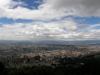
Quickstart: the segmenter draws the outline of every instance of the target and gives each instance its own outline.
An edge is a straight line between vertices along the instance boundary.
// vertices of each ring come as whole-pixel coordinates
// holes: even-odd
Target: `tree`
[[[0,75],[3,74],[3,73],[5,69],[5,65],[1,62],[0,63]]]

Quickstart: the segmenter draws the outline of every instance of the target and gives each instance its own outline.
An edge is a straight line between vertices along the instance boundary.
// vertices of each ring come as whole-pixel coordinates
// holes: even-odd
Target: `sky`
[[[48,40],[100,40],[100,0],[0,0],[0,40],[43,40],[41,39]]]

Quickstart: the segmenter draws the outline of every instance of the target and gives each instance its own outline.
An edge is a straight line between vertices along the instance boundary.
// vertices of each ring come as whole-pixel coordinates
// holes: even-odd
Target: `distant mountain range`
[[[86,40],[82,41],[84,40],[78,41],[69,41],[55,40],[45,40],[31,41],[17,41],[13,40],[15,41],[9,40],[0,40],[0,46],[2,43],[2,45],[15,44],[27,44],[25,45],[29,44],[40,45],[100,45],[100,40]]]

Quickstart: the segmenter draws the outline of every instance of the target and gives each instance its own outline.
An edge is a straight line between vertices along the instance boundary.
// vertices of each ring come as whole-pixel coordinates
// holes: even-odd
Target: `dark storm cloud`
[[[50,2],[53,8],[59,10],[57,9],[61,10],[64,9],[64,11],[70,12],[74,12],[72,13],[75,14],[83,16],[83,15],[88,16],[100,16],[99,12],[100,14],[100,0],[47,0],[49,4]]]

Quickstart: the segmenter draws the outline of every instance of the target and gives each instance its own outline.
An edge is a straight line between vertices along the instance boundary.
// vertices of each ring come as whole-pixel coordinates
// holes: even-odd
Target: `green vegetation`
[[[57,65],[56,64],[46,65],[21,65],[18,67],[19,66],[12,67],[8,66],[10,67],[6,67],[1,61],[0,64],[0,75],[99,75],[100,73],[100,59],[98,54],[97,56],[87,58],[89,57],[86,57],[85,59],[85,57],[79,60],[80,59],[72,58],[75,60],[70,59],[70,58],[66,60],[66,58],[60,59],[62,61],[58,61],[61,63]],[[82,61],[83,63],[83,64],[81,63]],[[80,65],[79,63],[80,61]],[[69,63],[66,63],[67,62]]]

